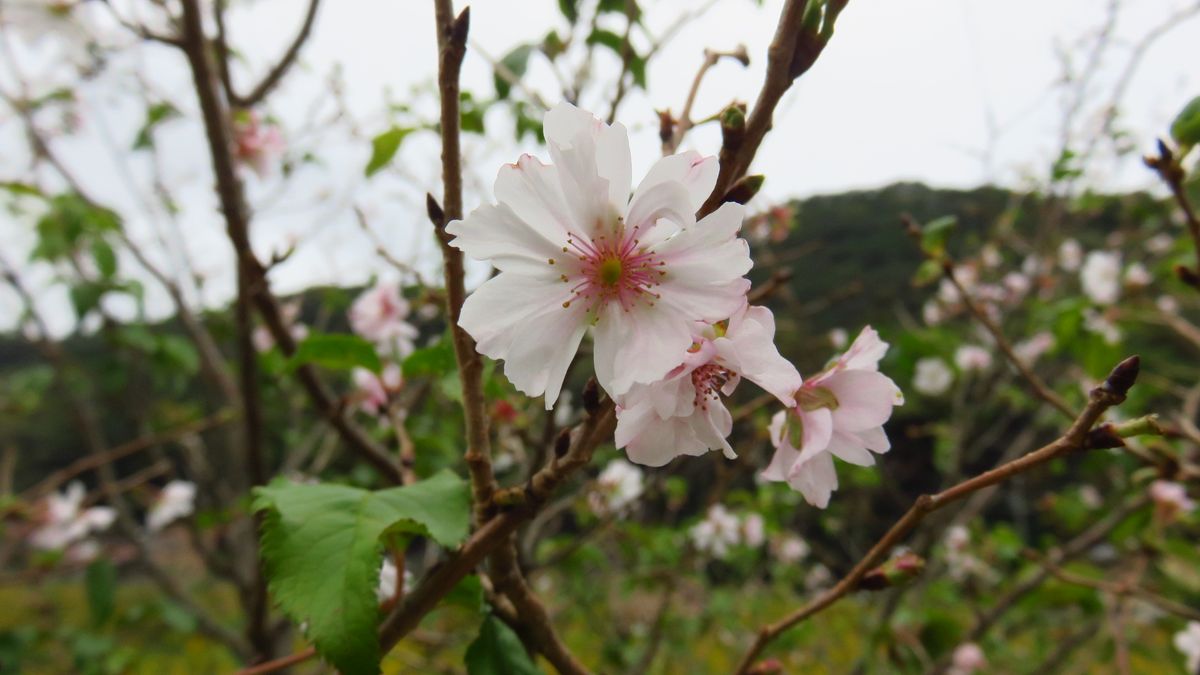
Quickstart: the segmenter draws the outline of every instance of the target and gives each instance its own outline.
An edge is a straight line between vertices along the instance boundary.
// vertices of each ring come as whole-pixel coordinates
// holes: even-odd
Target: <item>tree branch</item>
[[[232,104],[240,108],[250,108],[260,103],[283,78],[294,64],[303,46],[310,36],[321,0],[309,0],[307,12],[300,30],[280,60],[245,97],[234,94],[230,84],[230,99]]]
[[[837,584],[797,610],[777,622],[764,626],[740,662],[736,672],[742,675],[746,674],[767,645],[789,629],[827,608],[857,588],[859,583],[869,570],[883,561],[894,547],[929,514],[989,486],[994,485],[1065,455],[1090,449],[1123,446],[1124,442],[1111,425],[1094,426],[1107,409],[1122,402],[1136,378],[1139,365],[1137,357],[1130,357],[1114,368],[1105,383],[1091,390],[1089,403],[1063,436],[1051,443],[1026,455],[932,495],[921,495],[912,506]]]

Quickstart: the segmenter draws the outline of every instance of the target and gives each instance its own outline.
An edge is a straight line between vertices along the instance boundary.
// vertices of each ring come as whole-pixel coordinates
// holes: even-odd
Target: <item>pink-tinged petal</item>
[[[718,356],[729,368],[754,382],[789,407],[795,406],[794,394],[803,384],[802,377],[794,366],[780,355],[773,341],[775,330],[773,316],[766,307],[751,307],[747,305],[731,317],[725,336],[714,341]]]
[[[732,430],[732,416],[722,401],[718,399],[710,399],[705,408],[698,410],[686,419],[691,419],[693,428],[699,440],[705,444],[707,450],[721,449],[727,459],[735,459],[737,456],[727,439]]]
[[[562,101],[546,113],[543,120],[543,130],[549,145],[563,150],[589,145],[592,149],[587,152],[594,156],[596,174],[607,182],[607,197],[617,214],[623,214],[628,201],[632,183],[631,157],[627,130],[620,124],[607,125],[591,113]]]
[[[626,312],[618,303],[609,303],[597,319],[593,333],[595,369],[598,382],[612,396],[622,396],[636,383],[649,383],[661,379],[679,363],[679,359],[692,342],[690,325],[686,318],[659,304],[652,306],[638,304]]]
[[[851,432],[835,431],[826,450],[846,462],[860,466],[872,466],[875,462],[874,457],[871,452],[864,447],[857,435]]]
[[[477,208],[464,220],[453,221],[447,225],[446,231],[455,237],[450,244],[476,260],[489,260],[498,270],[555,278],[559,277],[567,266],[573,270],[577,263],[576,259],[561,252],[564,240],[557,242],[549,240],[523,220],[505,203],[497,205],[485,204]]]
[[[882,426],[874,428],[852,432],[866,448],[876,453],[881,454],[886,453],[891,447],[890,442]]]
[[[557,168],[543,163],[532,155],[521,155],[516,164],[508,164],[501,167],[494,186],[494,193],[498,202],[508,205],[521,220],[548,240],[555,242],[561,247],[570,234],[578,238],[585,236],[585,229],[574,223],[571,210],[561,187]]]
[[[643,232],[649,237],[655,236],[653,230],[660,228],[673,232],[680,228],[690,226],[695,222],[686,189],[680,183],[664,182],[644,190],[640,189],[631,200],[626,218],[626,228],[637,228],[636,234],[630,235],[640,240]],[[660,224],[660,219],[668,222]]]
[[[846,352],[839,360],[840,368],[874,371],[878,369],[878,363],[886,353],[889,345],[881,340],[877,332],[869,326],[865,326]]]
[[[821,408],[810,411],[800,411],[798,415],[803,425],[802,436],[801,461],[805,461],[826,450],[834,431],[833,417],[828,409]]]
[[[686,228],[654,249],[663,261],[665,274],[656,288],[661,297],[661,302],[676,307],[679,312],[693,319],[713,322],[727,319],[744,304],[744,296],[749,287],[748,282],[741,278],[752,266],[746,241],[735,237],[743,211],[740,205],[727,203],[691,228]]]
[[[834,424],[841,430],[856,431],[880,426],[890,418],[894,406],[898,402],[899,389],[888,377],[876,371],[858,370],[846,370],[835,373],[821,384],[832,392],[837,401],[837,406],[833,413]]]
[[[566,206],[570,215],[570,229],[581,231],[593,240],[601,235],[612,235],[615,218],[620,212],[615,210],[610,203],[608,181],[598,175],[594,141],[581,135],[571,147],[563,148],[551,143],[549,147],[552,160],[557,172],[563,194],[567,195]]]
[[[653,406],[646,401],[641,401],[634,405],[626,406],[627,398],[616,411],[617,423],[614,435],[614,443],[617,448],[624,448],[632,441],[643,434],[648,427],[661,421],[660,417],[655,413]]]
[[[505,272],[487,281],[465,300],[459,323],[476,340],[478,352],[495,359],[505,359],[504,374],[520,390],[530,396],[546,395],[545,404],[549,410],[558,397],[566,370],[577,349],[587,324],[586,314],[579,308],[562,306],[569,296],[569,290],[565,284]]]
[[[787,480],[787,476],[799,458],[799,452],[787,445],[783,445],[776,448],[775,452],[769,464],[761,473],[762,478],[769,481],[782,482]]]
[[[639,185],[637,192],[641,192],[657,184],[665,182],[679,182],[688,190],[691,212],[697,211],[712,191],[718,177],[719,165],[716,157],[705,157],[694,151],[686,151],[681,153],[662,158],[655,163]]]
[[[698,439],[690,424],[681,418],[671,418],[646,425],[642,433],[628,443],[624,448],[631,462],[654,467],[662,466],[681,455],[699,456],[707,453],[708,449],[705,444]]]
[[[801,493],[804,498],[810,505],[823,509],[827,507],[832,493],[838,486],[837,476],[831,455],[826,452],[821,452],[806,461],[799,462],[793,468],[787,479],[790,486]]]

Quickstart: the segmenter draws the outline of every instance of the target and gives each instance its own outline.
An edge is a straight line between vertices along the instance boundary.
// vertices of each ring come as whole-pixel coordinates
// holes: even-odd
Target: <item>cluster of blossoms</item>
[[[98,506],[82,509],[87,492],[81,482],[70,483],[62,493],[52,493],[44,500],[40,526],[31,536],[30,543],[35,548],[48,551],[65,551],[70,558],[77,560],[89,560],[96,555],[98,546],[89,536],[108,529],[116,519],[116,511],[110,507]]]
[[[399,362],[414,351],[419,330],[407,320],[412,309],[401,293],[399,283],[380,281],[363,291],[352,304],[348,313],[349,324],[354,333],[374,344],[385,362],[383,369],[377,374],[362,368],[356,368],[352,375],[356,391],[354,397],[361,409],[372,416],[386,413],[387,405],[392,396],[402,388],[403,380]]]
[[[715,504],[708,509],[705,518],[692,527],[689,531],[690,537],[697,550],[704,552],[718,558],[724,558],[732,547],[741,545],[750,548],[757,548],[763,544],[765,539],[765,530],[764,521],[761,515],[754,513],[741,516],[732,513],[719,504]]]
[[[698,221],[695,215],[717,183],[718,160],[691,151],[659,159],[633,193],[628,135],[620,124],[609,125],[564,102],[545,114],[544,130],[553,165],[527,155],[501,168],[494,187],[497,204],[486,204],[446,227],[454,246],[475,259],[490,261],[499,273],[480,286],[464,303],[459,323],[474,338],[481,354],[504,361],[504,374],[524,394],[544,397],[547,411],[555,406],[568,368],[590,328],[596,380],[616,403],[616,443],[634,463],[659,467],[682,455],[701,455],[716,449],[735,457],[728,440],[733,421],[724,401],[745,377],[776,397],[788,410],[778,420],[820,418],[803,427],[825,424],[823,432],[803,439],[785,429],[772,435],[779,450],[767,475],[803,490],[809,502],[824,505],[836,484],[830,454],[861,463],[889,447],[880,427],[901,397],[893,382],[874,371],[886,347],[869,328],[850,352],[870,351],[866,356],[848,357],[806,386],[797,369],[780,355],[774,344],[775,323],[769,310],[748,304],[746,274],[752,266],[747,242],[739,237],[745,208],[729,201]]]

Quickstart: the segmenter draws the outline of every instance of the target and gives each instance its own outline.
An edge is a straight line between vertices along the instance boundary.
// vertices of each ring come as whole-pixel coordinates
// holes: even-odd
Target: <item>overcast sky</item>
[[[838,23],[836,36],[818,63],[785,97],[753,170],[768,177],[760,202],[914,180],[941,186],[968,187],[991,181],[1016,186],[1044,176],[1061,146],[1064,99],[1055,85],[1065,73],[1061,53],[1072,53],[1076,72],[1082,70],[1085,42],[1105,25],[1108,0],[852,0]],[[362,175],[371,136],[386,128],[384,93],[403,102],[414,88],[428,90],[435,62],[432,3],[413,0],[341,0],[323,3],[316,30],[303,55],[303,70],[288,78],[268,107],[299,147],[312,142],[323,163],[300,169],[282,192],[277,178],[249,178],[251,200],[256,206],[255,247],[264,256],[300,241],[296,254],[272,273],[277,289],[287,293],[320,282],[360,283],[388,267],[377,261],[350,208],[357,204],[393,253],[435,276],[436,254],[420,202],[425,190],[437,190],[437,137],[427,132],[407,138],[392,172],[367,181]],[[146,155],[127,151],[145,109],[130,89],[131,74],[140,71],[159,93],[189,113],[196,108],[184,62],[165,47],[133,49],[80,91],[83,126],[76,137],[55,144],[90,192],[121,211],[134,238],[148,243],[165,216],[147,199],[153,169]],[[680,109],[705,47],[727,50],[745,43],[752,61],[748,69],[726,60],[710,72],[697,100],[694,117],[708,116],[732,100],[752,101],[762,81],[766,50],[782,1],[720,0],[667,45],[648,69],[649,92],[634,91],[623,103],[619,119],[632,131],[635,178],[659,156],[655,109]],[[209,305],[226,300],[232,288],[232,259],[210,192],[211,180],[200,127],[194,120],[167,124],[160,135],[162,173],[182,204],[185,247],[198,268],[212,278],[201,297]],[[1200,21],[1192,14],[1145,50],[1119,103],[1131,147],[1146,150],[1185,102],[1200,91]],[[481,0],[472,4],[471,41],[463,72],[464,88],[484,99],[493,95],[488,59],[565,26],[555,0]],[[1117,15],[1112,40],[1072,131],[1077,141],[1086,141],[1101,105],[1110,99],[1141,39],[1195,0],[1128,0]],[[231,39],[253,75],[283,51],[304,11],[298,0],[261,0],[240,4],[231,15]],[[486,199],[499,164],[537,147],[516,144],[506,112],[489,113],[486,138],[467,138],[468,209]],[[327,76],[337,63],[343,67],[345,101],[361,125],[359,138],[342,128],[301,133],[313,110],[330,110]],[[23,179],[27,166],[20,127],[7,112],[0,113],[0,149],[0,180]],[[1135,161],[1099,163],[1092,184],[1107,190],[1153,186],[1152,176]],[[682,14],[704,4],[698,1],[645,2],[648,31],[659,36]],[[0,232],[9,258],[22,258],[31,245],[30,222],[0,214]],[[57,47],[17,50],[27,72],[49,84]],[[558,88],[544,61],[533,60],[528,84],[552,104]],[[69,328],[70,315],[61,292],[42,292],[57,330]],[[710,126],[697,128],[683,145],[713,154],[719,145],[718,132]],[[0,291],[0,328],[12,326],[16,300],[6,289]],[[590,91],[580,103],[605,115],[611,91]],[[30,284],[42,289],[52,284],[50,270],[30,269]],[[149,309],[158,316],[169,309],[160,292],[150,288]],[[602,74],[616,71],[616,57],[602,52],[597,63]],[[156,247],[156,258],[165,265],[178,264],[179,256]],[[13,80],[6,62],[0,82],[10,92]],[[433,97],[423,95],[417,105],[432,113]]]

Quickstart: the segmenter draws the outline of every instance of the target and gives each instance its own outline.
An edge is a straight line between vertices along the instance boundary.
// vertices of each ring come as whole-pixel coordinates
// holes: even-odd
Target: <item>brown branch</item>
[[[515,612],[515,619],[521,629],[519,633],[525,640],[527,647],[542,655],[561,673],[573,675],[585,675],[590,672],[571,652],[554,629],[545,607],[529,587],[518,565],[515,541],[510,534],[507,544],[499,548],[490,558],[490,570],[495,590],[510,601]]]
[[[1091,549],[1103,540],[1130,515],[1149,504],[1149,496],[1143,493],[1132,499],[1090,526],[1065,544],[1048,552],[1043,559],[1059,564],[1079,556]],[[963,640],[967,642],[977,642],[1010,610],[1023,598],[1038,588],[1052,575],[1044,563],[1035,573],[1012,588],[996,601],[988,611],[978,616],[975,623]],[[951,664],[950,655],[946,655],[928,672],[937,675],[945,671]]]
[[[285,669],[303,662],[315,657],[317,654],[315,647],[311,647],[293,654],[237,671],[237,675],[262,675]]]
[[[235,250],[239,265],[246,270],[247,282],[256,308],[280,349],[287,357],[295,353],[296,344],[276,298],[271,293],[265,269],[253,253],[248,232],[249,224],[235,162],[232,155],[232,137],[228,112],[221,98],[197,0],[183,0],[183,50],[188,60],[201,109],[209,152],[217,185],[217,193],[225,219],[227,233]],[[348,446],[395,484],[401,482],[401,472],[389,453],[348,417],[346,412],[312,365],[304,364],[295,372],[313,405],[336,430]]]
[[[749,58],[744,44],[732,52],[725,52],[704,49],[704,59],[694,78],[685,100],[684,105],[669,141],[665,142],[663,146],[663,156],[675,153],[686,134],[695,124],[691,117],[693,106],[703,79],[709,70],[718,63],[722,57],[729,57],[739,61],[745,66],[749,66]]]
[[[1154,593],[1139,585],[1128,581],[1110,581],[1092,578],[1070,572],[1062,568],[1054,561],[1040,557],[1033,553],[1027,553],[1027,556],[1039,561],[1053,577],[1065,583],[1079,586],[1107,593],[1117,597],[1133,597],[1155,606],[1164,611],[1191,621],[1200,621],[1200,611],[1191,607]]]
[[[448,320],[451,326],[456,361],[463,393],[462,401],[467,430],[467,451],[465,457],[471,479],[474,508],[474,522],[478,526],[487,520],[496,486],[492,467],[488,419],[482,381],[483,363],[472,338],[458,323],[465,298],[463,253],[450,245],[444,228],[447,223],[462,218],[462,174],[460,140],[460,99],[459,76],[465,52],[470,15],[468,6],[455,19],[451,0],[435,0],[439,54],[438,82],[441,102],[441,115],[443,199],[439,209],[430,197],[430,214],[436,228],[443,255]]]
[[[721,165],[715,188],[698,215],[703,216],[716,210],[723,202],[725,193],[746,173],[771,125],[774,111],[782,97],[797,78],[811,68],[831,38],[837,17],[850,0],[788,0],[782,10],[776,31],[768,51],[767,70],[762,88],[741,133],[737,134],[736,139],[727,136],[721,151]]]
[[[1001,328],[979,305],[958,279],[954,270],[954,261],[947,255],[935,258],[922,248],[923,255],[941,265],[943,275],[953,286],[971,315],[988,331],[999,350],[1027,383],[1037,397],[1050,405],[1070,420],[1077,414],[1066,401],[1049,387],[1042,378],[1017,356],[1012,345],[1005,336]],[[907,232],[920,246],[921,228],[907,213],[900,218]]]
[[[481,526],[461,548],[427,574],[411,593],[406,594],[404,602],[387,616],[380,630],[382,649],[387,652],[416,626],[457,583],[500,546],[505,545],[514,531],[532,517],[562,482],[589,462],[597,446],[612,435],[615,425],[615,411],[611,401],[606,400],[593,410],[574,433],[574,439],[562,457],[555,457],[531,478],[523,489],[524,499],[509,510],[501,512]]]
[[[1126,393],[1136,378],[1139,363],[1137,357],[1130,357],[1116,367],[1105,382],[1091,391],[1089,403],[1063,436],[1043,447],[1017,459],[959,483],[939,493],[919,497],[912,506],[837,584],[797,610],[774,623],[764,626],[740,662],[736,673],[747,674],[766,646],[784,632],[830,606],[857,588],[861,580],[870,569],[882,562],[896,545],[929,514],[985,488],[999,483],[1065,455],[1092,449],[1125,445],[1110,425],[1103,425],[1092,429],[1107,409],[1123,401]]]
[[[320,0],[309,0],[307,12],[300,30],[280,60],[246,96],[238,96],[231,91],[230,102],[240,108],[250,108],[260,103],[283,78],[294,64],[302,48],[308,39],[314,26]]]
[[[1182,266],[1176,270],[1181,279],[1189,285],[1200,290],[1200,220],[1191,203],[1185,187],[1186,172],[1179,157],[1170,149],[1164,141],[1158,140],[1158,156],[1149,155],[1144,158],[1145,164],[1154,171],[1168,187],[1184,217],[1187,228],[1192,239],[1197,261],[1195,271]]]

